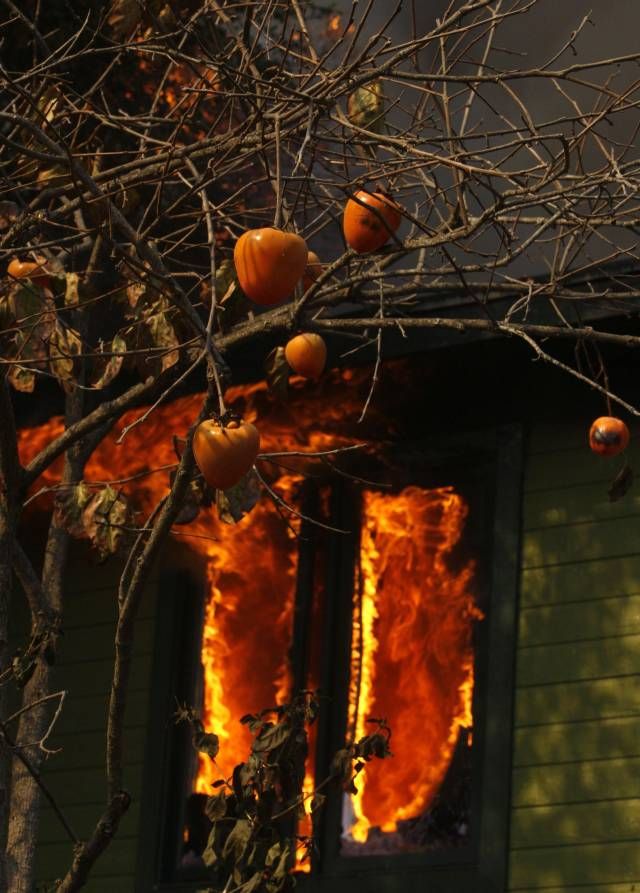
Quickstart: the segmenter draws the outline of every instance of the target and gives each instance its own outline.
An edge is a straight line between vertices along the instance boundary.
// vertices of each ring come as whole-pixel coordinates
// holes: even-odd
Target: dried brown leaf
[[[243,477],[239,483],[225,491],[216,490],[216,505],[221,522],[229,524],[235,524],[248,514],[258,501],[261,493],[259,481],[252,469]]]
[[[93,388],[100,389],[106,387],[117,376],[121,369],[124,361],[127,348],[126,342],[120,335],[116,335],[111,343],[109,353],[122,355],[118,356],[110,356],[106,361],[100,358],[100,354],[95,358],[94,363],[99,373],[92,385]]]

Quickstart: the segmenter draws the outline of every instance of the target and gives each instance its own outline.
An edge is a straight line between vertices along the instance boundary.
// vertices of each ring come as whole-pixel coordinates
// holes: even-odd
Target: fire
[[[368,732],[367,718],[384,716],[393,731],[392,750],[401,757],[386,764],[369,763],[357,779],[358,793],[351,797],[352,824],[345,831],[356,842],[366,842],[370,828],[378,826],[384,832],[396,831],[399,821],[416,817],[426,810],[439,788],[451,760],[460,729],[472,727],[473,655],[471,636],[473,620],[481,616],[472,596],[473,564],[453,572],[446,563],[451,551],[460,539],[468,510],[463,498],[450,487],[428,490],[410,486],[397,495],[370,491],[364,493],[360,562],[356,583],[360,606],[353,625],[349,725],[356,740]]]
[[[420,814],[432,800],[446,772],[461,730],[472,726],[473,662],[471,635],[473,620],[480,616],[471,593],[473,566],[451,571],[447,560],[461,536],[468,510],[463,498],[451,488],[428,490],[410,487],[397,494],[367,490],[363,496],[361,558],[356,580],[362,604],[354,619],[350,690],[349,727],[355,738],[366,733],[369,716],[385,716],[393,730],[392,747],[397,759],[370,765],[358,777],[359,792],[350,805],[355,818],[349,831],[353,840],[364,841],[371,826],[392,831],[399,821]],[[191,557],[207,588],[201,655],[203,671],[202,717],[205,727],[220,736],[220,751],[215,763],[201,756],[193,791],[208,794],[215,779],[230,777],[234,766],[248,758],[250,737],[239,717],[286,700],[293,692],[289,661],[296,585],[297,519],[289,515],[285,524],[279,508],[264,496],[247,517],[233,527],[221,523],[214,508],[204,508],[192,523],[173,527],[172,536]],[[262,452],[329,450],[366,439],[356,424],[370,383],[367,370],[332,372],[315,387],[292,379],[292,399],[287,406],[274,406],[263,383],[229,389],[226,403],[261,428]],[[179,446],[200,410],[202,396],[196,393],[161,406],[117,443],[121,430],[142,415],[140,408],[126,413],[92,455],[84,479],[97,485],[110,481],[132,500],[141,526],[168,489],[170,472],[177,466]],[[327,469],[317,460],[290,457],[259,462],[260,471],[288,504],[296,506],[303,475]],[[41,427],[20,431],[20,457],[25,464],[64,429],[56,417]],[[36,482],[34,505],[47,508],[60,477],[60,459]],[[304,788],[307,818],[300,823],[299,834],[311,834],[310,812],[315,773],[312,741]],[[322,641],[315,635],[311,642],[309,689],[318,686]],[[389,414],[372,406],[369,421],[376,438],[390,433]],[[324,593],[317,582],[311,628],[321,630]],[[391,364],[385,371],[396,406],[397,385]],[[326,512],[328,491],[323,487],[322,500]],[[327,556],[316,555],[318,571]]]

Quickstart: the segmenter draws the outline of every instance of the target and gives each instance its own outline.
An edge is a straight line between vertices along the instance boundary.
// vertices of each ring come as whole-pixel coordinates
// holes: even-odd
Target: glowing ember
[[[450,488],[428,490],[410,486],[397,495],[373,492],[364,492],[360,565],[357,582],[361,606],[353,628],[349,722],[356,740],[367,732],[367,718],[386,717],[393,732],[391,748],[399,758],[384,764],[369,763],[357,780],[358,793],[351,798],[352,823],[344,831],[356,842],[366,842],[369,829],[376,826],[387,833],[396,830],[398,821],[418,816],[426,810],[442,782],[456,746],[459,730],[472,726],[473,661],[472,622],[482,616],[471,595],[472,564],[453,573],[446,561],[461,536],[468,509],[463,499]]]

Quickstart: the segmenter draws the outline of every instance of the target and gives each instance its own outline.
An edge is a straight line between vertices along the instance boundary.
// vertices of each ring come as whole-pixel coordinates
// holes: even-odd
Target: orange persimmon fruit
[[[602,456],[614,456],[624,451],[629,444],[630,436],[629,430],[626,424],[618,418],[606,416],[597,418],[592,424],[589,433],[589,445],[592,451]]]
[[[22,261],[17,258],[13,258],[8,265],[7,270],[8,275],[15,279],[30,279],[36,284],[46,287],[50,281],[50,277],[46,270],[44,261],[40,263],[29,261]]]
[[[371,193],[359,190],[354,197],[346,202],[343,219],[343,231],[347,245],[359,254],[363,254],[375,251],[384,246],[399,227],[402,217],[401,207],[389,196],[381,192]]]
[[[265,306],[275,305],[289,298],[303,276],[307,265],[308,251],[305,240],[299,235],[272,228],[247,230],[237,241],[234,251],[234,261],[239,284],[245,294],[255,303]]]
[[[193,440],[193,450],[196,462],[206,482],[211,488],[225,490],[237,484],[252,467],[258,454],[260,446],[260,437],[258,429],[249,422],[232,420],[225,426],[214,420],[204,420],[196,429]]]
[[[325,341],[321,336],[315,333],[302,333],[291,338],[285,346],[285,357],[289,365],[294,372],[307,378],[318,379],[325,368],[327,352]]]

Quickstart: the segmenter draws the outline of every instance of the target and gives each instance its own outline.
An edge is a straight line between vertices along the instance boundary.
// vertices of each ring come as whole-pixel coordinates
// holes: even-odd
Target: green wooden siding
[[[616,503],[609,503],[606,487],[622,463],[593,456],[586,447],[584,432],[576,426],[540,426],[532,432],[525,476],[521,594],[516,684],[509,887],[511,891],[557,893],[637,893],[640,889],[640,493],[637,489]],[[639,468],[640,450],[632,448],[631,464]]]
[[[620,463],[592,457],[585,445],[583,432],[569,425],[562,429],[539,426],[532,433],[526,467],[512,786],[509,890],[520,893],[640,893],[640,488],[615,504],[608,501],[607,485]],[[70,689],[66,708],[51,744],[63,749],[45,766],[45,780],[80,837],[88,836],[105,804],[104,758],[105,724],[113,654],[116,567],[89,565],[75,561],[67,589],[66,623],[58,671],[58,687]],[[88,888],[89,893],[134,893],[151,676],[156,580],[148,588],[138,625],[127,722],[126,785],[135,799],[115,841],[97,864]],[[73,852],[53,812],[44,807],[37,861],[39,881],[50,881],[65,872]],[[640,450],[634,448],[632,461],[640,469]]]
[[[56,677],[56,687],[69,692],[62,715],[49,744],[61,751],[49,759],[43,769],[43,778],[77,835],[83,840],[89,836],[106,804],[105,754],[106,721],[113,660],[118,568],[114,561],[100,566],[81,559],[72,561],[66,587],[65,622]],[[148,720],[156,585],[156,577],[147,586],[136,631],[129,700],[125,723],[125,786],[133,795],[132,807],[123,820],[117,837],[97,863],[87,887],[89,893],[134,893],[140,813],[140,800]],[[72,847],[56,815],[48,805],[43,805],[35,874],[39,883],[45,884],[65,874],[73,855]]]

